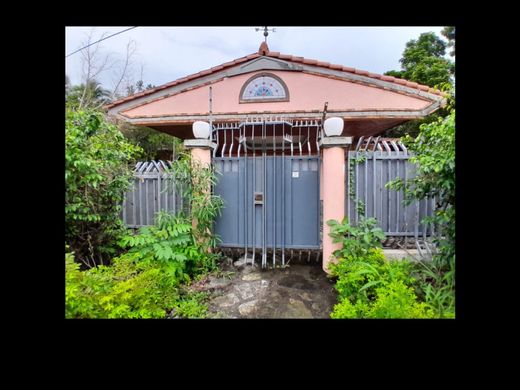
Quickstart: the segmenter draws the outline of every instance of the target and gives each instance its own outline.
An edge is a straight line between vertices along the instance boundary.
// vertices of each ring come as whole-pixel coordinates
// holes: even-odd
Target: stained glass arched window
[[[256,102],[289,101],[289,92],[286,85],[281,78],[273,74],[267,73],[263,73],[255,75],[246,81],[243,86],[240,93],[240,103]]]

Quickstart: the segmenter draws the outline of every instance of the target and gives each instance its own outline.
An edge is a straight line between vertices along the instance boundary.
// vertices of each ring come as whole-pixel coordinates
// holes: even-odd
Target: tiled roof
[[[390,82],[431,93],[438,95],[444,94],[440,91],[431,87],[391,76],[383,75],[336,64],[332,64],[312,59],[273,52],[269,51],[266,43],[262,42],[258,52],[225,63],[176,80],[151,89],[146,90],[142,92],[119,99],[105,106],[107,109],[139,97],[145,96],[153,93],[182,83],[191,80],[214,73],[261,56],[263,55],[268,57],[277,58],[295,63],[299,63],[337,70],[365,76],[383,81]]]

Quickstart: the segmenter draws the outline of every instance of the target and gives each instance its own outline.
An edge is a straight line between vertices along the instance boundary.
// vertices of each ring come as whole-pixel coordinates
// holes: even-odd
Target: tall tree
[[[88,108],[97,109],[110,101],[110,92],[102,87],[101,84],[94,79],[90,79],[87,83],[73,86],[66,87],[66,100],[71,108]]]
[[[451,57],[455,55],[455,27],[453,26],[446,26],[441,32],[441,33],[448,41],[448,42],[447,46],[453,49],[453,50],[449,53]]]
[[[432,32],[421,34],[417,40],[411,40],[407,43],[400,62],[402,69],[398,71],[392,70],[384,74],[402,78],[432,87],[438,86],[443,83],[451,83],[454,72],[454,65],[451,60],[445,58],[446,50],[446,43]]]
[[[453,84],[455,67],[454,63],[449,59],[445,57],[446,51],[446,47],[451,45],[449,41],[447,44],[433,32],[428,32],[420,35],[418,39],[411,40],[407,43],[401,59],[400,58],[401,70],[392,70],[385,73],[385,74],[415,82],[432,87],[449,90]],[[419,126],[424,123],[429,123],[447,115],[447,111],[442,108],[426,118],[410,121],[389,130],[383,135],[389,137],[400,137],[407,134],[413,137],[417,136],[419,132]],[[447,26],[442,32],[447,34],[447,38],[451,40],[454,47],[454,27],[453,31]]]

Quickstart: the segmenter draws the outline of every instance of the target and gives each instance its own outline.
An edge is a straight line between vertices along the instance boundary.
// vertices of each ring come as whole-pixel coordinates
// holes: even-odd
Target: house
[[[285,262],[285,258],[296,251],[307,251],[308,256],[321,254],[325,271],[337,246],[328,236],[329,227],[322,222],[332,219],[341,220],[347,213],[346,196],[348,192],[346,158],[364,140],[369,140],[388,129],[412,119],[422,118],[445,104],[445,98],[440,91],[412,82],[326,62],[270,51],[266,42],[262,42],[257,52],[116,101],[106,106],[109,114],[134,125],[146,126],[181,138],[195,157],[219,170],[223,174],[214,191],[223,196],[226,206],[216,225],[216,233],[222,237],[222,246],[244,253],[265,267],[269,263]]]

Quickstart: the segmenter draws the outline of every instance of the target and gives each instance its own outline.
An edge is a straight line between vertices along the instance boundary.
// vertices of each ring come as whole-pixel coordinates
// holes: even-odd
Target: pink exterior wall
[[[323,201],[323,235],[322,239],[323,245],[323,262],[322,266],[325,272],[329,272],[328,268],[328,264],[335,259],[331,258],[333,251],[341,248],[341,244],[332,244],[332,238],[328,235],[330,228],[326,222],[331,219],[336,219],[339,223],[343,220],[345,213],[344,207],[345,201],[345,153],[343,147],[331,147],[323,149],[323,173],[322,177]]]
[[[246,103],[239,103],[239,95],[242,85],[254,74],[266,71],[258,71],[224,79],[213,84],[213,110],[214,114],[234,112],[239,113],[271,111],[279,112],[284,111],[290,112],[300,110],[322,110],[325,102],[329,102],[328,110],[410,109],[415,110],[424,108],[432,102],[377,88],[366,86],[350,82],[293,71],[274,71],[270,72],[283,79],[289,90],[290,102]],[[207,85],[125,111],[124,114],[130,117],[187,114],[208,114],[209,85]]]

